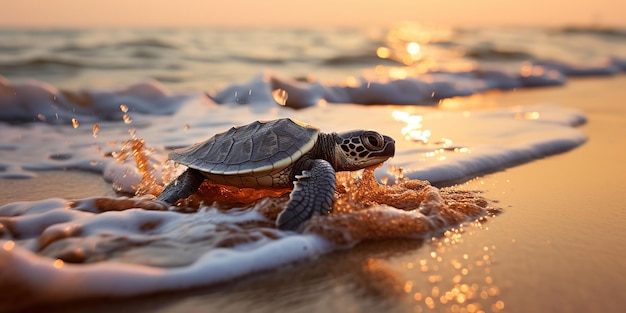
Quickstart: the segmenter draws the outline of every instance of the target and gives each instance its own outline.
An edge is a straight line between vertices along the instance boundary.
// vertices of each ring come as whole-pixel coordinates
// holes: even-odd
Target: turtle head
[[[381,163],[394,156],[395,150],[395,142],[391,137],[383,135],[377,132],[368,130],[355,130],[336,134],[335,138],[336,146],[336,158],[335,163],[337,171],[350,171],[360,169]]]

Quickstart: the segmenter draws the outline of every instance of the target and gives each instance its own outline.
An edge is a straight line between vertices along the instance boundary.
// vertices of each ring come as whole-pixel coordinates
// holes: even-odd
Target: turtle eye
[[[384,145],[384,141],[383,137],[379,134],[375,132],[368,131],[363,133],[362,138],[361,138],[364,145],[368,150],[378,150],[382,149]]]

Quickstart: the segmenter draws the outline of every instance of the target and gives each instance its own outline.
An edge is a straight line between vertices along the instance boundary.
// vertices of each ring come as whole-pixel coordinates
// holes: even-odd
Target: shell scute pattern
[[[232,153],[228,157],[225,162],[229,165],[239,165],[246,162],[250,161],[253,151],[253,137],[246,137],[242,138],[233,140],[232,149]]]
[[[255,176],[261,176],[288,166],[312,149],[317,139],[320,129],[288,119],[283,119],[269,122],[255,122],[244,126],[234,127],[205,141],[186,148],[176,150],[170,153],[170,158],[179,163],[208,173],[220,175],[232,175],[251,174]]]
[[[265,131],[260,133],[255,134],[254,139],[256,144],[254,145],[255,151],[250,160],[256,162],[263,161],[267,155],[271,155],[273,151],[275,151],[278,144],[278,135],[274,132]]]

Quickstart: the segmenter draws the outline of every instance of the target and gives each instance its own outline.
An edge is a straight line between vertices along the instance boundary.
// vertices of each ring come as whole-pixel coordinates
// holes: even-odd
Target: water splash
[[[99,123],[94,123],[93,127],[92,128],[92,133],[94,138],[98,138],[97,137],[99,133],[100,129]]]
[[[150,157],[154,150],[146,147],[143,139],[132,139],[124,142],[119,152],[115,153],[116,161],[122,163],[127,162],[129,158],[135,161],[136,168],[141,176],[141,180],[137,185],[132,186],[135,191],[135,195],[158,194],[163,190],[158,183],[161,180],[156,178],[158,165],[154,164]]]
[[[125,124],[130,124],[134,121],[133,120],[130,116],[129,114],[124,114],[123,117],[122,117]]]

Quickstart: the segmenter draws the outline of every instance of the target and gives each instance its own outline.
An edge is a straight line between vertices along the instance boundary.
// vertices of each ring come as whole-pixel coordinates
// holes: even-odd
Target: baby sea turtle
[[[384,162],[395,154],[395,141],[391,138],[370,130],[357,130],[340,133],[323,133],[317,128],[295,119],[286,118],[270,121],[256,121],[247,125],[234,127],[223,133],[217,134],[207,140],[188,147],[175,150],[168,155],[170,159],[189,168],[166,187],[156,199],[169,203],[185,198],[197,190],[205,179],[222,184],[245,187],[294,187],[285,210],[281,212],[276,221],[277,227],[284,230],[299,230],[304,223],[313,216],[327,214],[332,203],[336,186],[335,171],[353,171]]]

